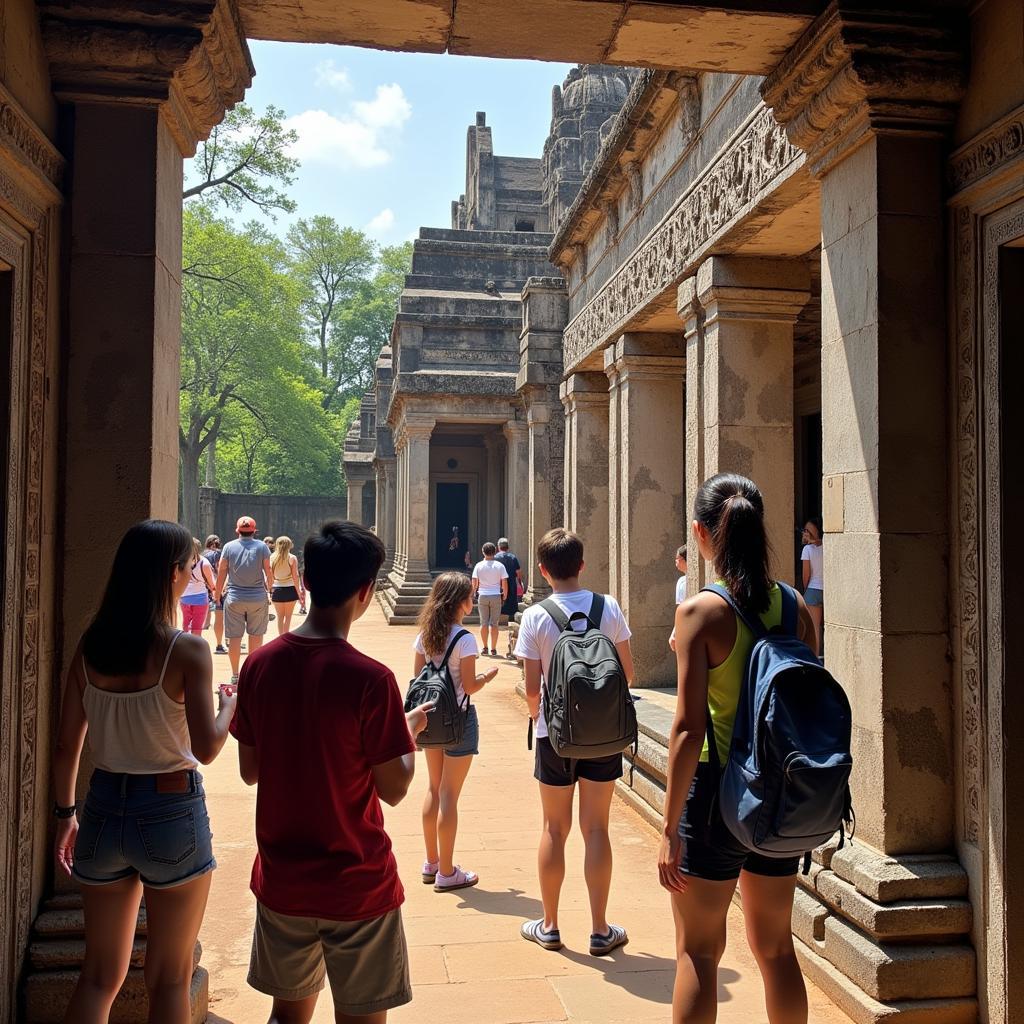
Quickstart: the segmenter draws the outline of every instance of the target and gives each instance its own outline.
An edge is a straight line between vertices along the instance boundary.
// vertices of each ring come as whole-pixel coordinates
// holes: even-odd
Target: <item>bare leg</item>
[[[777,878],[756,875],[743,871],[739,877],[748,942],[760,969],[764,985],[769,1024],[806,1024],[808,1017],[806,989],[794,948],[791,925],[796,876]]]
[[[671,895],[676,934],[677,964],[672,1007],[672,1024],[714,1024],[717,1014],[718,967],[726,945],[726,924],[730,902],[736,885],[736,881],[711,881],[688,877],[686,893]]]
[[[223,610],[215,607],[213,619],[213,627],[217,646],[223,646],[224,634],[224,615]]]
[[[439,862],[438,837],[438,813],[440,800],[439,796],[444,758],[443,750],[432,748],[424,751],[428,770],[428,789],[424,799],[422,814],[422,822],[425,845],[425,859],[432,864]]]
[[[564,848],[571,827],[573,798],[575,786],[551,786],[541,783],[540,788],[543,815],[543,829],[538,854],[538,870],[544,914],[544,931],[550,931],[558,928],[558,907],[561,887],[564,880],[565,870]]]
[[[144,976],[149,999],[149,1024],[187,1024],[191,1019],[189,995],[193,968],[194,949],[206,906],[212,878],[212,871],[190,882],[168,889],[145,888],[148,925]]]
[[[239,672],[239,668],[241,653],[241,637],[233,637],[228,639],[228,653],[232,676],[237,676]]]
[[[136,875],[128,879],[107,885],[81,885],[84,906],[86,950],[82,969],[64,1018],[66,1024],[106,1024],[111,1006],[123,983],[128,971],[142,888]]]
[[[437,833],[439,842],[440,872],[447,877],[454,873],[454,849],[458,825],[458,800],[474,756],[452,757],[445,756],[442,751],[443,767],[439,797],[439,811],[437,821]]]
[[[285,1000],[274,997],[272,1009],[268,1024],[309,1024],[313,1017],[319,993],[313,995],[300,1000]]]
[[[387,1012],[383,1011],[368,1015],[351,1015],[336,1011],[335,1018],[336,1024],[386,1024]]]
[[[808,609],[814,626],[815,634],[815,640],[813,649],[815,654],[820,656],[822,645],[823,617],[823,608],[820,606],[810,606],[809,604]]]
[[[580,779],[579,822],[585,844],[585,878],[589,896],[592,916],[592,933],[604,935],[609,931],[606,915],[612,875],[613,856],[608,833],[611,802],[615,786],[614,782],[596,782]]]
[[[264,641],[264,635],[248,635],[248,653],[252,653],[260,648]]]
[[[294,601],[287,602],[274,602],[274,607],[277,618],[277,630],[279,635],[289,632],[291,628],[291,623],[295,605]]]

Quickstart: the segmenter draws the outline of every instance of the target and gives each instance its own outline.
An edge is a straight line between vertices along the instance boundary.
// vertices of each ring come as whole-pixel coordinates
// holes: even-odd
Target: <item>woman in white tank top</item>
[[[84,965],[64,1019],[76,1022],[104,1022],[127,973],[140,900],[144,891],[149,918],[145,975],[151,1009],[158,1007],[161,1021],[188,1022],[193,950],[206,905],[213,868],[212,840],[198,763],[209,764],[223,747],[237,700],[231,688],[220,687],[218,712],[213,710],[212,659],[205,640],[172,628],[177,604],[188,582],[194,544],[191,535],[178,524],[151,519],[132,527],[121,541],[98,613],[82,638],[68,671],[53,768],[58,823],[55,844],[57,867],[80,881],[84,904],[86,947]],[[75,784],[86,733],[96,767],[78,821]]]

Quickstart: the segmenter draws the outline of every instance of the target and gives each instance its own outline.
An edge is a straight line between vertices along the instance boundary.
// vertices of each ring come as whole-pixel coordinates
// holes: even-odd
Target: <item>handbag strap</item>
[[[434,666],[438,669],[442,669],[446,667],[456,646],[463,637],[469,635],[469,630],[465,629],[460,629],[452,639],[440,664]]]

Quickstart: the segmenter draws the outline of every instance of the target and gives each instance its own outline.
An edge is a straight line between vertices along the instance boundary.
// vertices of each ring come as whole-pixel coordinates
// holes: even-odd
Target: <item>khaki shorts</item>
[[[324,986],[325,976],[329,980],[336,1012],[352,1015],[372,1014],[408,1003],[412,997],[408,966],[408,955],[400,908],[377,918],[353,922],[345,922],[277,914],[258,902],[248,982],[256,990],[282,1000],[301,1000],[320,992]]]
[[[489,596],[481,595],[478,598],[478,608],[481,627],[487,627],[492,626],[498,628],[500,619],[502,600],[500,595]]]
[[[228,639],[240,638],[246,634],[250,636],[264,635],[268,629],[270,611],[268,598],[256,599],[242,599],[227,597],[224,604],[225,616],[225,634]]]

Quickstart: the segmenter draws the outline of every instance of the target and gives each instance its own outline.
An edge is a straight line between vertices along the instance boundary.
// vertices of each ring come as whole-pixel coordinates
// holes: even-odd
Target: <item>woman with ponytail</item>
[[[678,688],[677,707],[670,737],[663,834],[659,859],[660,882],[671,893],[677,943],[677,968],[673,999],[673,1024],[710,1024],[717,1018],[718,964],[725,950],[727,917],[737,881],[740,887],[748,942],[762,974],[769,1024],[807,1024],[807,996],[792,941],[791,917],[799,858],[777,859],[751,853],[728,831],[717,804],[718,774],[709,757],[707,733],[712,731],[720,765],[727,759],[746,662],[755,642],[754,635],[719,594],[704,591],[677,607],[675,623]],[[704,483],[696,497],[692,535],[701,557],[713,566],[714,577],[749,616],[758,615],[768,629],[781,625],[782,594],[771,574],[771,553],[765,530],[763,498],[755,483],[737,474],[719,474]],[[799,599],[799,638],[813,643],[814,626],[803,600]]]
[[[458,800],[474,755],[478,754],[479,728],[476,707],[471,705],[462,743],[455,749],[428,748],[424,750],[428,768],[429,786],[424,802],[422,819],[426,856],[422,871],[423,883],[433,884],[436,891],[452,891],[476,885],[479,879],[476,873],[461,868],[453,860],[458,821]],[[447,665],[460,703],[466,694],[473,695],[498,674],[496,668],[484,674],[476,675],[477,642],[472,632],[463,628],[463,618],[473,610],[473,590],[471,580],[461,572],[446,572],[437,577],[419,619],[419,632],[414,643],[415,654],[413,676],[417,676],[429,660],[439,666],[450,646],[454,645]],[[465,634],[454,643],[460,632]]]

